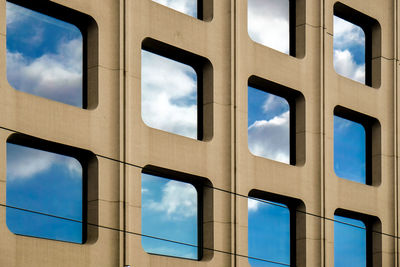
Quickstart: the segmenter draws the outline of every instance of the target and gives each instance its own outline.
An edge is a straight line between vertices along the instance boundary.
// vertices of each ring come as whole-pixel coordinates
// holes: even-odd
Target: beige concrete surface
[[[248,222],[247,199],[219,191],[205,189],[203,226],[204,256],[198,261],[148,254],[142,249],[140,236],[131,233],[141,233],[141,169],[117,161],[127,162],[141,167],[152,166],[207,179],[212,186],[247,196],[253,188],[301,202],[297,209],[317,216],[299,213],[297,219],[297,236],[296,267],[334,267],[334,241],[333,222],[318,217],[332,218],[339,208],[380,219],[373,228],[390,235],[399,236],[399,205],[400,97],[399,28],[400,2],[396,0],[343,0],[342,3],[374,19],[379,23],[380,31],[373,36],[372,86],[367,86],[338,75],[333,66],[333,0],[296,0],[296,57],[290,56],[256,43],[249,38],[247,31],[247,0],[204,0],[205,20],[199,20],[148,0],[55,0],[51,1],[89,15],[95,22],[89,30],[88,75],[89,109],[80,109],[15,90],[8,84],[6,76],[6,31],[5,0],[0,0],[0,126],[37,138],[89,151],[96,155],[98,163],[97,175],[89,182],[89,186],[98,186],[97,190],[90,191],[89,216],[97,224],[122,230],[117,231],[89,226],[87,243],[81,245],[16,235],[8,230],[5,219],[5,209],[0,207],[0,266],[11,267],[100,267],[129,266],[133,267],[202,266],[249,266],[248,260],[235,254],[248,255],[247,232]],[[211,63],[212,73],[207,81],[204,95],[206,110],[204,125],[206,140],[194,140],[148,127],[141,119],[141,49],[144,38],[151,38],[205,58]],[[247,113],[247,87],[251,75],[297,91],[301,96],[296,103],[296,165],[289,165],[255,156],[248,150]],[[333,114],[338,105],[376,119],[379,123],[373,133],[373,170],[372,185],[364,185],[336,177],[333,166]],[[398,239],[383,235],[381,240],[374,238],[374,267],[400,266],[399,256],[400,248]],[[6,203],[6,141],[14,131],[0,129],[0,204]],[[113,161],[100,156],[118,160]]]

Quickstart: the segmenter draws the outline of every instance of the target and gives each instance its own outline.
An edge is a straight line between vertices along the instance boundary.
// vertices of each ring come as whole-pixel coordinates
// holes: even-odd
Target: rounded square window
[[[88,71],[89,61],[92,66],[96,66],[97,58],[93,58],[94,53],[87,54],[87,44],[90,39],[91,50],[95,51],[97,47],[97,26],[93,27],[95,23],[89,16],[48,1],[31,1],[11,0],[6,2],[6,10],[7,32],[6,36],[7,52],[7,78],[10,85],[17,90],[63,103],[81,108],[93,108],[97,106],[97,88],[88,87],[88,78],[95,78],[93,73]]]
[[[14,134],[7,139],[7,147],[6,211],[6,222],[9,230],[15,234],[81,244],[87,241],[93,242],[97,239],[98,227],[87,228],[88,219],[95,226],[98,222],[98,205],[97,160],[91,152],[19,134]],[[89,194],[91,203],[89,204]],[[90,212],[88,206],[91,206]]]

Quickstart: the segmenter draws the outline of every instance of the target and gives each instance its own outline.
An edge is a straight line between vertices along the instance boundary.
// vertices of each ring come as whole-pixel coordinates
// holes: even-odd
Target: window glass
[[[8,228],[15,234],[79,243],[83,243],[82,231],[83,227],[82,194],[82,166],[75,158],[14,144],[7,143],[7,169],[6,202],[9,207],[6,210],[6,220]],[[76,221],[65,220],[61,218],[71,219]],[[24,209],[30,211],[19,210]],[[38,213],[28,212],[33,211]],[[47,216],[42,214],[52,215]],[[20,208],[15,209],[11,207]]]
[[[361,83],[365,83],[365,34],[362,28],[339,17],[334,16],[334,52],[333,50],[334,67],[337,73],[341,75]]]
[[[198,259],[198,194],[194,186],[188,183],[178,181],[142,173],[142,204],[141,208],[142,224],[142,246],[145,251],[149,253],[192,259]],[[177,242],[184,243],[179,245]]]
[[[248,146],[251,153],[255,155],[289,164],[290,160],[290,120],[290,109],[287,100],[283,98],[249,86],[248,89]]]
[[[73,25],[17,5],[7,2],[6,6],[7,36],[7,78],[10,85],[14,88],[21,91],[82,108],[83,106],[83,96],[82,67],[83,63],[82,54],[83,47],[82,40],[82,35],[78,28]]]
[[[148,126],[165,131],[192,138],[197,139],[198,124],[197,91],[197,75],[194,69],[190,66],[144,50],[142,50],[142,113],[142,119]]]
[[[366,250],[367,246],[366,241],[366,230],[365,225],[362,221],[339,216],[335,215],[334,230],[334,267],[348,267],[350,263],[351,267],[366,267]]]
[[[334,116],[334,169],[337,176],[361,183],[366,183],[366,135],[364,127],[359,123],[336,116]]]
[[[171,8],[180,12],[184,13],[193,17],[197,18],[197,12],[198,14],[197,7],[197,0],[153,0],[153,1]]]
[[[275,264],[266,261],[271,261],[285,265],[290,265],[290,212],[286,205],[278,203],[251,198],[248,198],[248,252],[250,265],[254,267],[269,267],[278,266]]]
[[[289,54],[289,35],[290,31],[289,24],[289,0],[248,0],[248,33],[251,39],[256,42],[274,49],[284,53]]]

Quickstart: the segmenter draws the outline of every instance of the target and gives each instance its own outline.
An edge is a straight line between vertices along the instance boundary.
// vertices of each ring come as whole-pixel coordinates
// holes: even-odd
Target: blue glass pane
[[[360,124],[334,115],[334,169],[337,176],[361,183],[366,183],[366,143],[365,128]]]
[[[334,226],[334,257],[335,267],[346,267],[350,266],[355,267],[366,267],[366,232],[365,225],[362,221],[339,216],[335,215],[334,217],[335,221]]]
[[[254,267],[276,267],[277,265],[263,260],[278,262],[284,264],[290,264],[290,213],[288,208],[284,204],[269,202],[273,204],[266,203],[259,200],[250,198],[248,201],[248,253],[249,257],[257,258],[262,260],[249,258],[250,265]]]
[[[142,246],[145,251],[149,253],[192,259],[198,259],[198,213],[197,192],[194,186],[190,184],[146,174],[142,174],[142,205],[141,209],[142,223],[142,235]],[[173,242],[156,239],[158,238],[169,240]],[[180,242],[185,244],[179,244],[175,242]]]
[[[197,75],[195,71],[192,67],[147,51],[142,50],[142,72],[141,76],[142,96],[142,120],[150,127],[181,135],[195,139],[197,139]]]
[[[10,85],[14,88],[18,90],[67,104],[79,107],[83,107],[82,72],[82,67],[83,63],[82,54],[83,47],[82,40],[82,35],[78,28],[73,25],[48,16],[8,2],[6,3],[7,10],[7,78]]]
[[[78,243],[82,243],[82,166],[76,159],[62,155],[13,144],[7,143],[7,170],[6,203],[10,206],[51,215],[51,216],[42,215],[10,208],[6,208],[6,220],[9,230],[16,234],[45,238]],[[57,216],[78,221],[74,222],[62,219],[51,217]]]
[[[285,163],[290,163],[290,116],[289,105],[286,99],[254,88],[249,86],[248,89],[248,145],[249,149],[252,154]]]
[[[351,23],[336,16],[334,16],[334,36],[333,43],[334,41],[333,53],[334,67],[337,73],[341,75],[361,83],[365,83],[365,34],[361,27]]]

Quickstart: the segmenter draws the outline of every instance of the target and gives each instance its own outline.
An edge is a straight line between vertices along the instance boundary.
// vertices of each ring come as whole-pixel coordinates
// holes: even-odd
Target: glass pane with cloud
[[[197,5],[197,0],[153,0],[153,1],[178,11],[196,18],[198,13],[197,9],[198,3]]]
[[[6,219],[7,225],[11,232],[17,234],[77,243],[83,243],[82,228],[83,208],[82,199],[82,167],[78,160],[71,157],[31,148],[15,144],[7,143],[7,172],[6,195],[6,202],[8,206],[19,208],[70,219],[78,221],[74,222],[49,216],[37,214],[26,211],[10,208],[6,208]]]
[[[268,201],[269,202],[254,198],[248,198],[248,253],[249,257],[257,258],[263,260],[260,260],[249,258],[250,265],[254,267],[272,267],[277,266],[277,264],[267,262],[264,260],[276,262],[286,265],[290,265],[290,212],[286,205],[279,203]]]
[[[364,84],[365,82],[365,34],[362,28],[339,17],[334,16],[334,32],[333,43],[334,41],[333,53],[334,67],[336,72],[341,75]]]
[[[289,104],[286,99],[249,86],[248,89],[248,145],[249,149],[252,154],[285,163],[289,164],[290,160],[290,120],[290,109]]]
[[[83,48],[82,35],[79,29],[73,25],[51,17],[11,3],[7,1],[6,6],[7,36],[7,78],[10,85],[14,88],[18,90],[67,104],[79,107],[83,107],[83,94],[82,69],[83,65],[82,52]]]
[[[359,123],[346,119],[342,118],[338,116],[334,116],[334,170],[337,176],[343,178],[361,183],[366,183],[366,134],[364,126]]]
[[[256,42],[274,49],[284,53],[289,54],[289,36],[290,32],[289,19],[289,0],[248,0],[248,33],[251,39]]]
[[[334,218],[335,219],[334,226],[334,267],[346,267],[350,265],[353,267],[366,267],[367,254],[366,249],[367,249],[366,238],[366,226],[362,221],[335,215]]]
[[[191,184],[147,174],[142,173],[142,206],[141,210],[142,230],[142,246],[145,251],[149,253],[192,259],[198,259],[198,194],[196,188]],[[174,241],[170,242],[157,239],[158,238]],[[185,244],[173,243],[180,242]]]
[[[147,51],[142,50],[142,72],[141,76],[142,96],[142,119],[150,127],[192,138],[197,140],[197,122],[198,118],[197,95],[197,75],[195,70],[190,66]]]

